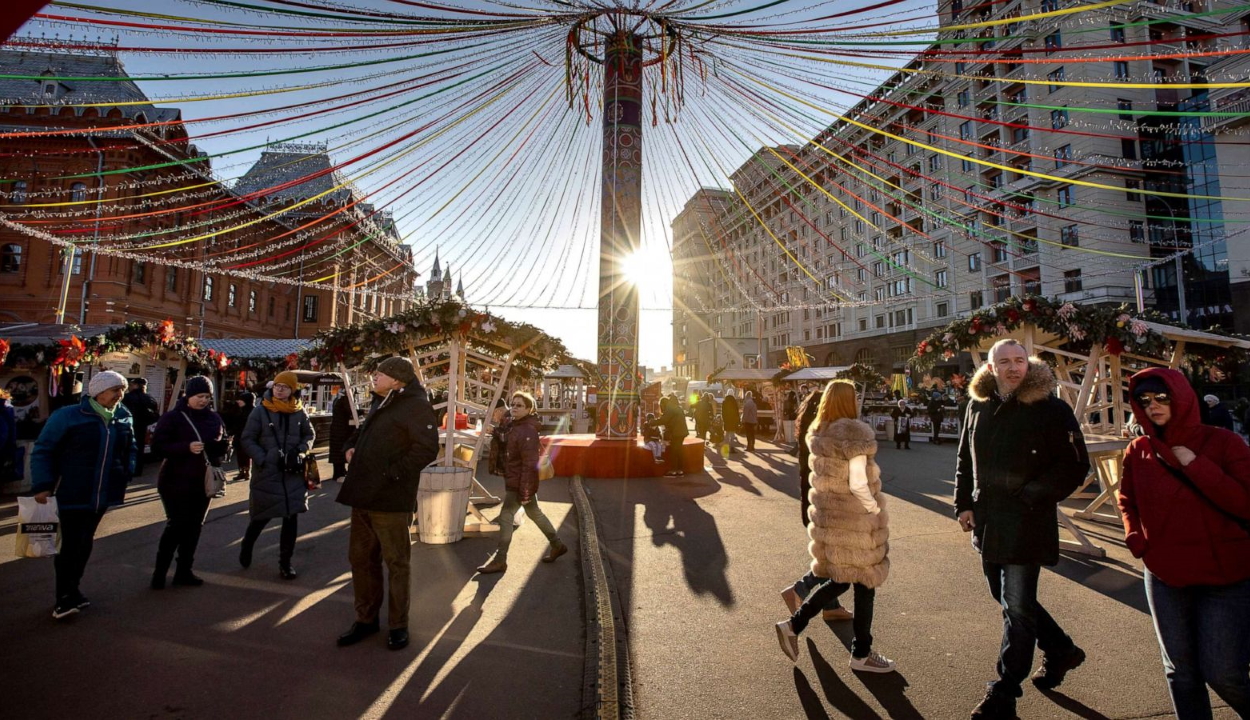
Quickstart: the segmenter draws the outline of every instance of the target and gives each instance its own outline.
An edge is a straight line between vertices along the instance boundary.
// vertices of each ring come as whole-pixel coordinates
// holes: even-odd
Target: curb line
[[[585,606],[586,634],[583,689],[582,718],[597,720],[631,720],[635,718],[628,638],[619,597],[610,564],[600,543],[594,512],[580,476],[573,476],[569,488],[580,525],[580,554]]]

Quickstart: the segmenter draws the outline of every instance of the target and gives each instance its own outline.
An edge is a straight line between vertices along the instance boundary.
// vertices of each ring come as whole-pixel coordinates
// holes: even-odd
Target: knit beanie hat
[[[301,386],[299,382],[298,377],[293,371],[288,370],[280,373],[275,377],[273,382],[276,384],[283,384],[289,387],[293,390],[298,390]]]
[[[94,375],[89,382],[88,389],[89,395],[94,398],[104,392],[117,387],[123,388],[127,387],[127,381],[125,377],[119,373],[114,371],[103,371]]]
[[[1161,393],[1170,394],[1170,390],[1165,382],[1160,378],[1156,376],[1144,377],[1140,382],[1133,383],[1133,392],[1135,396],[1139,396],[1145,393]]]
[[[377,371],[390,377],[406,385],[410,383],[416,379],[416,374],[411,361],[406,358],[400,357],[391,357],[382,361],[377,367]]]
[[[188,398],[200,394],[206,393],[212,396],[213,392],[213,383],[207,376],[196,376],[187,379],[185,386],[185,393]]]

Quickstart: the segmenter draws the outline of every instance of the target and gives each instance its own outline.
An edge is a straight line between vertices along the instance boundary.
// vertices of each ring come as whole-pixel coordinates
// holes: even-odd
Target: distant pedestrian
[[[0,389],[0,484],[6,483],[16,478],[17,428],[16,412],[11,403],[11,395],[8,390]]]
[[[896,407],[891,412],[894,424],[893,438],[896,444],[896,449],[910,449],[910,427],[914,413],[905,399],[899,399]]]
[[[134,378],[129,381],[129,390],[123,398],[122,402],[131,413],[137,448],[137,455],[135,473],[135,477],[143,475],[145,464],[145,455],[148,439],[148,430],[157,421],[159,414],[159,407],[157,401],[146,392],[147,380],[143,378]]]
[[[342,481],[346,474],[346,468],[345,445],[354,430],[352,408],[345,386],[339,393],[332,406],[332,414],[329,437],[329,457],[332,467],[333,481]]]
[[[1141,419],[1144,436],[1133,440],[1126,451],[1122,482],[1117,492],[1130,552],[1145,563],[1145,587],[1177,720],[1205,720],[1212,717],[1208,686],[1241,718],[1250,718],[1250,448],[1230,430],[1200,425],[1197,397],[1182,374],[1176,370],[1153,368],[1134,374],[1129,383],[1134,417]]]
[[[368,416],[346,444],[347,475],[336,501],[352,508],[349,541],[349,556],[355,600],[355,623],[336,640],[340,647],[353,645],[380,630],[379,615],[384,597],[388,599],[388,649],[401,650],[409,644],[411,526],[422,469],[437,459],[439,446],[436,415],[409,359],[393,356],[382,361],[372,376],[375,400]],[[382,564],[386,565],[389,589],[384,594]]]
[[[660,424],[653,413],[648,412],[641,426],[641,430],[645,447],[652,452],[655,464],[664,464],[664,446]],[[666,398],[661,398],[661,406],[666,405]]]
[[[294,580],[297,576],[292,560],[298,532],[298,515],[308,510],[308,488],[304,476],[304,457],[313,447],[315,434],[301,399],[296,395],[301,386],[294,371],[278,373],[273,385],[266,393],[247,421],[242,438],[244,449],[252,459],[253,469],[250,479],[249,522],[240,546],[239,562],[245,568],[250,567],[255,545],[268,521],[279,517],[282,521],[279,542],[279,572],[283,579]]]
[[[1204,401],[1208,409],[1208,425],[1232,431],[1234,430],[1233,417],[1227,406],[1221,402],[1219,398],[1213,394],[1209,394],[1204,397]]]
[[[56,496],[61,532],[61,547],[54,560],[56,579],[54,618],[61,619],[87,608],[90,603],[80,591],[80,583],[92,551],[95,532],[107,509],[123,503],[127,486],[133,476],[136,447],[131,415],[121,402],[127,383],[123,376],[113,371],[95,373],[89,382],[87,395],[75,406],[64,407],[54,412],[45,424],[35,443],[31,458],[32,491],[37,502],[44,505],[50,496]]]
[[[932,444],[937,445],[941,444],[940,432],[944,416],[945,398],[941,392],[935,389],[932,392],[927,405],[927,413],[930,419],[932,435],[931,440]]]
[[[678,401],[668,398],[662,398],[661,403],[662,414],[658,421],[662,427],[666,446],[667,471],[665,476],[684,476],[683,448],[684,440],[688,435],[688,428],[685,417]]]
[[[248,420],[255,407],[255,394],[246,391],[238,394],[234,401],[234,406],[229,414],[223,413],[223,419],[226,423],[226,430],[231,439],[231,443],[238,471],[235,481],[248,481],[250,477],[252,462],[243,445],[242,438]]]
[[[184,396],[179,399],[174,408],[160,417],[153,432],[153,450],[163,459],[158,475],[157,488],[166,517],[166,524],[159,541],[151,584],[152,589],[164,589],[168,573],[177,551],[177,564],[172,583],[176,586],[198,587],[205,582],[193,573],[194,557],[211,500],[206,494],[205,477],[208,466],[220,467],[229,448],[223,420],[212,408],[213,384],[207,377],[197,376],[186,380]]]
[[[748,452],[755,452],[756,431],[758,422],[758,411],[757,406],[751,391],[747,391],[744,396],[744,400],[742,405],[740,422],[743,432],[746,436],[747,444],[746,448]]]
[[[808,433],[816,420],[823,391],[818,387],[809,391],[804,397],[797,410],[796,430],[797,434],[796,452],[798,460],[801,524],[805,531],[810,520],[809,514],[810,504],[809,497],[811,488],[810,477],[810,451],[807,440]],[[813,577],[811,583],[806,576],[782,591],[782,598],[792,615],[814,587],[820,584],[819,579]],[[841,621],[853,619],[853,614],[841,606],[839,598],[835,597],[827,602],[822,612],[822,619],[829,621]]]
[[[732,388],[726,393],[721,406],[721,412],[724,434],[724,442],[727,449],[725,454],[737,453],[736,442],[736,435],[740,427],[739,403]]]
[[[513,422],[509,435],[505,482],[506,496],[497,521],[501,529],[496,553],[491,560],[475,569],[482,574],[501,573],[507,571],[507,559],[514,528],[512,520],[519,509],[524,508],[526,515],[543,533],[549,544],[548,552],[541,561],[548,564],[568,551],[567,546],[559,539],[553,526],[540,508],[537,496],[539,488],[538,467],[541,457],[541,446],[539,434],[541,423],[534,413],[535,399],[527,393],[514,393],[511,403]],[[664,397],[662,404],[669,408],[676,402]]]
[[[788,446],[796,441],[795,434],[795,422],[797,415],[798,399],[794,391],[790,390],[784,393],[780,402],[783,421],[782,425],[784,435],[783,440],[783,444]]]
[[[999,679],[991,683],[971,717],[992,720],[1014,718],[1016,701],[1031,670],[1035,645],[1044,653],[1042,664],[1031,680],[1040,690],[1058,688],[1068,672],[1085,662],[1085,652],[1077,646],[1036,599],[1041,566],[1057,564],[1059,546],[1057,504],[1071,494],[1087,475],[1090,465],[1081,429],[1071,408],[1054,394],[1057,383],[1052,370],[1041,360],[1029,358],[1024,347],[1010,338],[997,342],[970,384],[971,399],[961,433],[956,472],[955,512],[963,532],[973,532],[973,545],[979,552],[991,595],[1002,608],[1003,638],[997,667]]]
[[[710,392],[704,392],[696,402],[694,408],[695,430],[697,437],[701,440],[706,441],[708,433],[712,426],[715,402]]]
[[[889,572],[888,545],[888,520],[881,491],[880,471],[875,461],[877,446],[873,428],[856,418],[858,412],[854,383],[835,379],[825,388],[815,424],[806,438],[812,454],[810,538],[811,570],[798,582],[814,588],[789,619],[775,625],[782,651],[792,660],[798,660],[798,637],[812,619],[826,608],[828,600],[854,588],[855,608],[850,668],[861,672],[886,673],[894,671],[894,662],[874,651],[871,631],[876,589],[886,581]]]

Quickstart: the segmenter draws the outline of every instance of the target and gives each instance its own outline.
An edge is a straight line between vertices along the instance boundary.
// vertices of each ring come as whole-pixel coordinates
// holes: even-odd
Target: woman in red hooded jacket
[[[1179,720],[1210,719],[1212,714],[1207,688],[1208,684],[1240,717],[1250,718],[1250,531],[1250,449],[1238,435],[1225,429],[1200,425],[1197,397],[1182,374],[1174,370],[1153,368],[1135,374],[1129,382],[1133,413],[1146,433],[1128,446],[1117,500],[1123,515],[1127,546],[1134,556],[1144,560],[1147,596],[1160,646],[1172,701]]]

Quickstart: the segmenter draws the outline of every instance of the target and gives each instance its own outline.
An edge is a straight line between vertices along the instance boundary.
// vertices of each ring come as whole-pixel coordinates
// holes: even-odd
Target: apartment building
[[[1014,295],[1035,293],[1080,303],[1133,304],[1139,294],[1149,306],[1196,327],[1232,326],[1233,314],[1220,203],[1157,197],[1142,190],[1217,195],[1218,168],[1231,169],[1198,121],[1174,114],[1210,106],[1205,94],[1181,89],[1067,87],[1064,81],[1167,82],[1166,78],[1208,77],[1210,58],[1173,60],[1177,47],[1206,48],[1219,41],[1205,38],[1243,21],[1198,13],[1203,8],[1140,2],[1113,9],[1097,23],[1079,14],[969,30],[942,30],[938,39],[969,39],[967,44],[933,46],[945,53],[911,61],[832,124],[805,146],[762,147],[731,178],[744,199],[703,224],[719,276],[695,276],[675,265],[675,306],[689,302],[684,292],[711,295],[710,329],[730,334],[756,328],[765,341],[769,366],[784,362],[786,346],[802,345],[820,366],[867,362],[886,373],[901,369],[921,338],[954,318]],[[1023,16],[1066,7],[1056,0],[1020,0],[965,9],[959,0],[939,3],[942,26]],[[1065,62],[1064,47],[1127,45],[1121,56],[1150,55],[1152,60]],[[1242,180],[1233,180],[1224,193],[1244,195]],[[1197,248],[1177,261],[1177,249]]]

